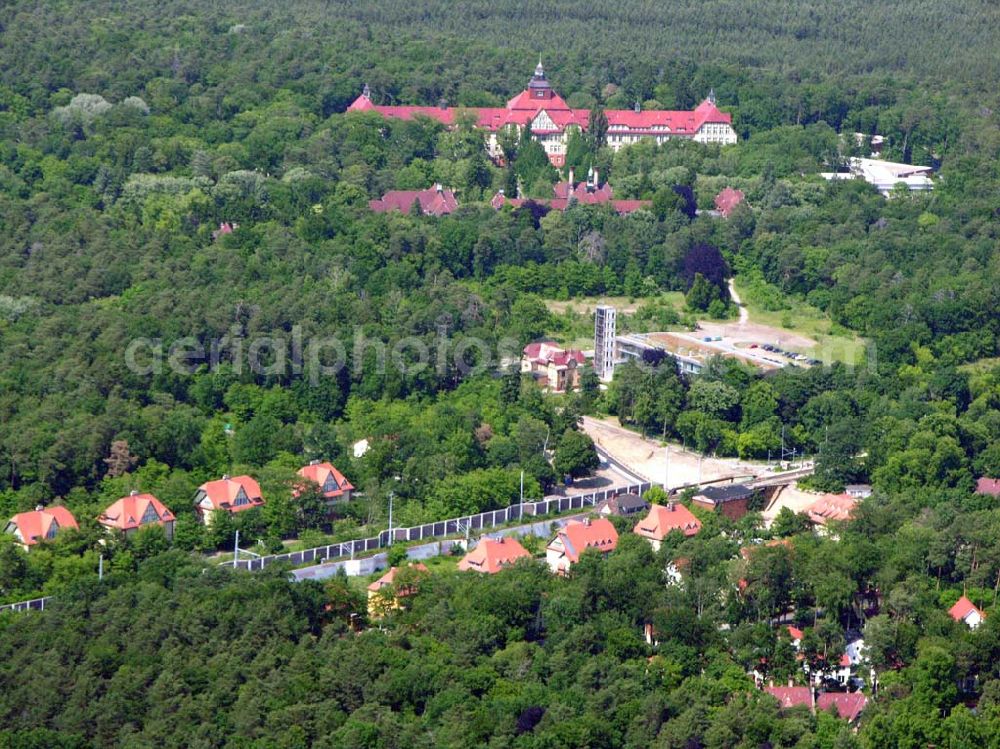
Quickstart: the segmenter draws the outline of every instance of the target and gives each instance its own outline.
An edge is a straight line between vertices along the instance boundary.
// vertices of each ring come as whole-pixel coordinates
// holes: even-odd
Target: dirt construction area
[[[735,459],[704,457],[675,445],[669,446],[669,464],[666,450],[660,442],[646,438],[619,425],[616,419],[611,418],[599,419],[584,416],[583,428],[596,444],[624,466],[651,482],[662,484],[666,474],[669,487],[673,488],[725,478],[747,478],[765,473],[765,466]]]

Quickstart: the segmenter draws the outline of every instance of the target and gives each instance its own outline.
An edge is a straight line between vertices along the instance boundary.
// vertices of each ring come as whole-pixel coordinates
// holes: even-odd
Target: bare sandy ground
[[[743,478],[764,473],[764,466],[736,459],[704,457],[673,444],[669,448],[669,466],[666,450],[659,442],[645,438],[629,430],[622,428],[614,418],[598,419],[584,416],[583,429],[597,444],[625,466],[652,482],[662,484],[666,475],[668,485],[672,488],[723,478]]]
[[[725,340],[735,345],[754,343],[779,345],[783,348],[802,349],[808,349],[818,344],[816,340],[789,330],[751,322],[749,320],[745,322],[723,322],[699,321],[700,332],[712,336],[720,336]]]
[[[823,495],[820,493],[800,490],[795,483],[779,488],[766,509],[762,513],[766,528],[770,526],[777,515],[783,507],[787,507],[795,513],[799,513]]]

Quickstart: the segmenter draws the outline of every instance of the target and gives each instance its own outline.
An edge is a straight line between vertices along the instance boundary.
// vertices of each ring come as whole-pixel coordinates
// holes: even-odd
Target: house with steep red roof
[[[61,531],[67,529],[78,529],[78,524],[71,512],[63,506],[55,506],[45,507],[39,506],[36,510],[16,514],[8,522],[5,532],[14,536],[19,544],[27,551],[31,547],[42,541],[52,540]]]
[[[441,184],[437,184],[432,187],[424,190],[396,190],[387,192],[379,199],[369,201],[369,207],[373,212],[382,213],[393,211],[408,213],[413,209],[414,204],[418,205],[421,213],[425,215],[436,216],[441,216],[449,214],[456,210],[459,205],[453,191],[444,189]]]
[[[351,494],[355,488],[344,476],[339,470],[330,463],[313,460],[307,465],[299,469],[297,473],[301,477],[318,485],[323,495],[330,505],[339,502],[350,502]]]
[[[963,594],[954,605],[949,610],[949,615],[957,622],[963,622],[972,629],[976,629],[981,624],[985,617],[985,613],[980,609],[968,598]]]
[[[422,576],[430,572],[424,563],[408,563],[407,568],[392,567],[379,578],[367,586],[368,608],[369,618],[374,619],[381,618],[391,611],[401,608],[401,599],[415,594],[418,589],[417,583]],[[402,580],[398,580],[401,572],[405,572],[409,580],[401,586]]]
[[[728,218],[733,210],[744,201],[745,197],[742,191],[727,186],[715,196],[714,201],[715,208],[723,218]]]
[[[233,514],[261,506],[265,503],[258,482],[247,475],[232,477],[224,475],[221,479],[204,483],[197,490],[194,501],[196,511],[204,525],[211,525],[215,512],[225,512]]]
[[[374,104],[369,86],[365,85],[361,94],[348,108],[348,112],[375,112],[387,118],[408,120],[425,117],[449,127],[456,126],[459,111],[468,112],[475,118],[477,127],[486,131],[488,153],[495,161],[503,158],[497,135],[500,130],[514,126],[522,128],[543,146],[551,162],[556,166],[564,165],[570,134],[574,131],[585,132],[589,125],[590,111],[585,109],[573,109],[551,88],[540,60],[527,88],[509,100],[504,107],[459,109],[445,106],[388,106]],[[692,111],[640,110],[605,110],[608,125],[607,144],[612,152],[645,139],[659,145],[675,138],[722,145],[737,143],[737,137],[730,114],[722,112],[716,105],[714,91]]]
[[[989,477],[982,477],[977,480],[976,491],[974,493],[994,497],[1000,497],[1000,479]]]
[[[494,574],[505,568],[514,564],[521,559],[531,559],[532,555],[522,546],[516,538],[503,536],[495,539],[486,537],[481,538],[476,547],[465,555],[458,565],[458,571],[473,571]]]
[[[797,707],[804,707],[808,709],[813,709],[813,693],[811,688],[806,686],[793,686],[790,682],[788,686],[775,686],[772,684],[767,686],[764,691],[773,697],[778,700],[781,709],[791,709]]]
[[[648,540],[654,551],[658,551],[663,540],[673,531],[678,531],[689,537],[697,534],[701,528],[701,523],[685,505],[674,502],[669,502],[665,505],[652,504],[646,517],[635,525],[633,533]]]
[[[553,573],[566,574],[574,563],[578,562],[581,554],[588,549],[594,549],[605,556],[617,547],[618,534],[613,525],[607,518],[591,519],[587,518],[581,521],[571,521],[559,531],[546,548],[546,562]]]
[[[126,536],[133,534],[141,527],[149,525],[158,525],[162,527],[167,538],[172,539],[175,520],[175,515],[151,494],[133,491],[127,496],[119,499],[103,511],[97,518],[97,522],[109,530],[122,532]]]
[[[545,341],[528,344],[524,347],[521,363],[521,372],[531,375],[548,389],[554,392],[563,392],[580,387],[580,367],[587,361],[583,352],[575,349],[564,350],[552,341]]]

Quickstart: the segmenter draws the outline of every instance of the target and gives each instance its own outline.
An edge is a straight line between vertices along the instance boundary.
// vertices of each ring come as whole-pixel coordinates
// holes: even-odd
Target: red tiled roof
[[[801,640],[803,637],[803,631],[793,626],[789,625],[786,629],[793,640]]]
[[[958,600],[949,610],[949,614],[955,621],[962,622],[973,612],[978,613],[981,619],[984,613],[963,594]]]
[[[982,477],[977,480],[976,493],[986,495],[997,497],[1000,497],[1000,478]]]
[[[531,554],[514,538],[502,537],[497,539],[485,538],[481,539],[475,549],[467,553],[457,566],[459,571],[471,570],[493,574],[523,558],[531,559]]]
[[[303,467],[298,470],[298,475],[317,484],[323,489],[327,483],[331,478],[338,488],[322,492],[325,498],[334,498],[342,495],[347,491],[353,491],[355,487],[329,462],[315,462]]]
[[[859,718],[867,703],[867,696],[860,692],[846,693],[827,692],[819,695],[816,704],[817,710],[828,711],[831,707],[836,710],[838,717],[853,723]]]
[[[16,529],[19,533],[22,543],[27,546],[31,546],[49,537],[51,532],[53,536],[60,530],[66,528],[78,528],[78,524],[71,512],[63,506],[52,506],[43,509],[20,513],[13,516],[8,525],[8,530]]]
[[[393,585],[400,568],[393,566],[381,577],[367,586],[368,591],[376,592],[387,586]],[[411,563],[407,566],[413,570],[419,572],[428,572],[428,568],[422,563],[419,562],[415,563]],[[410,589],[397,591],[397,595],[402,596],[412,594],[414,591]]]
[[[199,492],[204,492],[204,496],[211,502],[214,510],[225,510],[231,513],[239,512],[264,504],[259,483],[249,476],[243,475],[232,477],[225,477],[221,479],[204,483],[199,488]],[[249,501],[248,503],[239,505],[235,504],[241,488]],[[203,497],[198,497],[199,502]]]
[[[523,350],[524,356],[535,363],[543,365],[553,364],[557,366],[566,366],[572,361],[582,365],[586,360],[583,352],[575,349],[564,350],[551,341],[545,341],[528,344]]]
[[[825,525],[829,520],[844,521],[849,520],[860,499],[846,494],[833,495],[829,494],[821,497],[806,508],[805,512],[812,521],[820,525]]]
[[[570,109],[562,98],[553,93],[552,98],[534,99],[528,89],[509,99],[505,108],[461,108],[425,106],[390,106],[376,105],[362,93],[349,107],[347,111],[375,111],[388,118],[409,120],[419,116],[425,116],[446,125],[454,125],[458,112],[467,111],[475,115],[478,127],[493,131],[510,124],[527,125],[543,110],[556,127],[556,132],[561,132],[571,124],[586,130],[591,112],[585,109]],[[731,124],[731,115],[720,111],[712,102],[706,99],[692,111],[651,110],[636,112],[632,110],[605,110],[611,134],[617,126],[626,128],[623,132],[654,135],[673,134],[694,135],[702,125],[708,123]]]
[[[566,558],[572,563],[576,563],[583,551],[589,548],[594,548],[603,553],[613,551],[617,545],[618,535],[612,523],[605,518],[583,521],[571,521],[557,533],[556,539],[549,545],[551,547],[557,541],[561,542]]]
[[[714,204],[716,208],[724,217],[728,217],[733,209],[738,205],[743,202],[745,196],[742,191],[727,186],[721,192],[717,194],[714,200]]]
[[[671,531],[679,530],[686,536],[693,536],[701,530],[701,523],[685,506],[677,503],[668,503],[667,506],[652,504],[646,518],[638,522],[633,530],[634,533],[645,538],[661,542]]]
[[[147,520],[147,524],[153,523],[162,524],[176,519],[172,512],[167,508],[154,496],[147,493],[141,494],[135,493],[118,500],[108,507],[97,519],[101,525],[125,531],[137,528],[144,524],[142,519],[150,509],[156,514],[157,520]]]
[[[812,708],[812,695],[809,687],[799,686],[768,686],[764,690],[778,700],[781,708],[786,709],[802,706]]]
[[[406,190],[388,191],[381,199],[369,201],[370,210],[381,213],[392,211],[409,212],[415,202],[419,204],[421,210],[424,214],[437,216],[449,214],[459,207],[453,191],[432,187],[422,191]]]

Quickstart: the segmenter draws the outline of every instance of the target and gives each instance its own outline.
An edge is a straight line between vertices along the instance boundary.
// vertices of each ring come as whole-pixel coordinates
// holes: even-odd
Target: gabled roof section
[[[458,208],[458,203],[453,191],[444,189],[440,184],[424,190],[398,190],[386,192],[381,199],[369,201],[369,209],[381,213],[392,211],[409,212],[415,203],[419,204],[422,214],[438,216],[449,214]]]
[[[515,563],[520,559],[530,559],[531,555],[514,537],[502,537],[495,539],[483,537],[479,542],[475,549],[467,553],[458,565],[458,571],[470,570],[492,574],[497,573],[502,569]]]
[[[980,618],[984,618],[984,614],[970,599],[963,595],[959,599],[949,610],[949,614],[956,622],[964,622],[970,615],[974,613],[978,614]]]
[[[67,528],[78,528],[77,522],[71,512],[63,506],[52,506],[45,508],[17,514],[12,517],[8,524],[7,530],[18,536],[24,545],[31,546],[56,534],[60,530]]]
[[[388,571],[375,581],[367,586],[367,590],[373,592],[378,592],[383,588],[395,584],[396,578],[400,571],[399,567],[393,566]],[[418,572],[425,573],[429,572],[428,568],[422,563],[409,563],[408,568]],[[416,591],[409,589],[397,591],[397,595],[402,596],[408,595]]]
[[[586,549],[593,548],[604,554],[614,550],[617,545],[618,535],[612,523],[607,518],[579,521],[571,521],[557,533],[556,538],[549,544],[549,548],[561,549],[571,563],[576,563],[581,555]]]
[[[232,477],[225,476],[221,479],[204,483],[199,488],[199,500],[204,498],[208,499],[214,509],[231,512],[238,512],[264,504],[259,484],[256,480],[246,475]],[[241,489],[249,502],[242,504],[237,504]],[[205,494],[201,497],[201,493]]]
[[[819,695],[816,704],[817,710],[827,711],[833,708],[841,719],[853,722],[857,721],[867,704],[867,696],[860,692],[846,693],[827,692]]]
[[[777,699],[782,709],[788,709],[803,706],[809,708],[812,706],[812,695],[809,687],[799,686],[769,686],[765,688],[766,692]]]
[[[635,534],[647,539],[661,542],[671,531],[678,530],[689,537],[698,533],[701,528],[701,522],[683,505],[671,502],[664,506],[653,503],[650,507],[649,514],[642,520],[637,523],[633,530]]]
[[[137,528],[144,524],[156,523],[161,524],[176,520],[174,514],[167,508],[152,494],[136,492],[118,500],[108,507],[97,519],[100,524],[108,527],[124,531]],[[148,520],[144,523],[147,513],[156,515],[156,520]]]
[[[821,525],[825,525],[830,521],[846,521],[850,519],[861,499],[845,494],[828,494],[821,497],[806,508],[805,512],[812,522]]]
[[[350,483],[338,469],[328,462],[315,461],[297,470],[298,475],[317,484],[322,488],[326,487],[327,483],[331,478],[336,483],[337,489],[323,491],[323,495],[328,498],[334,498],[340,496],[349,491],[353,491],[355,487]]]

